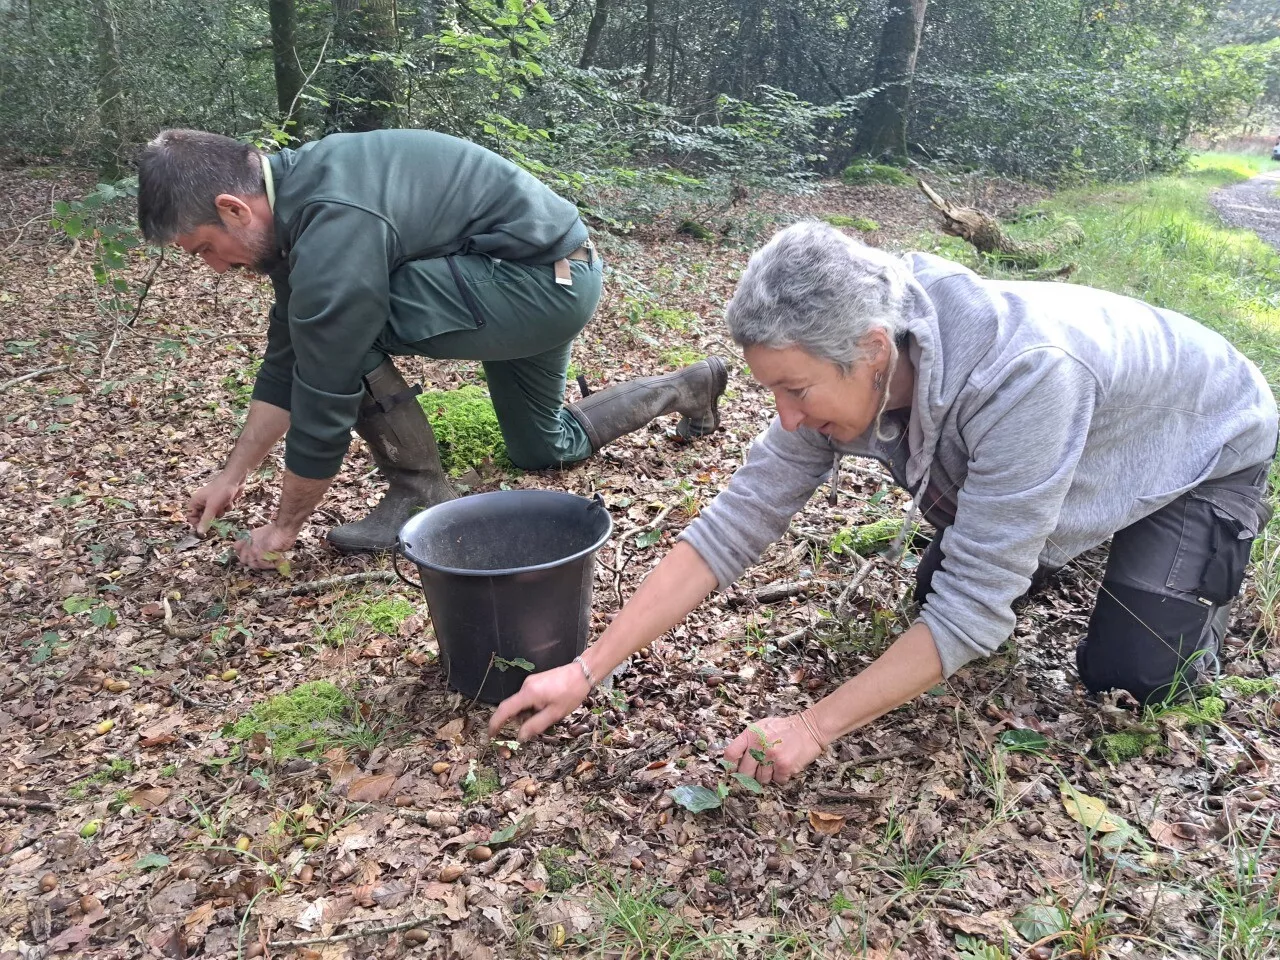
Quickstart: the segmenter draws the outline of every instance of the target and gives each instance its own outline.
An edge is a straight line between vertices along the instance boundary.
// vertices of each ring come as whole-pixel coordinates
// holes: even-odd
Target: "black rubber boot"
[[[727,385],[727,370],[723,361],[714,355],[671,374],[646,377],[612,386],[566,407],[584,429],[594,452],[617,438],[640,428],[659,416],[677,412],[682,414],[676,433],[687,439],[709,435],[719,427],[718,402]]]
[[[326,536],[330,544],[342,553],[372,553],[389,551],[394,548],[400,528],[416,511],[457,497],[443,470],[435,437],[425,414],[417,401],[418,389],[410,388],[391,361],[387,360],[365,378],[367,399],[354,429],[366,442],[373,460],[388,483],[388,491],[376,507],[361,520],[332,528]]]

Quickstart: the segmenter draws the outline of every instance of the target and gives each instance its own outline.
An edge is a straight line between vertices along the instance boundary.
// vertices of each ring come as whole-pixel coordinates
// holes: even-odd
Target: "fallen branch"
[[[809,592],[815,589],[824,589],[832,585],[831,581],[819,579],[808,579],[796,581],[788,581],[766,585],[755,591],[750,597],[757,602],[763,604],[773,603]],[[730,605],[737,606],[747,602],[747,598],[741,597],[736,597],[729,600]]]
[[[17,797],[0,797],[0,807],[8,808],[27,809],[49,812],[57,812],[58,808],[54,803]]]
[[[1082,228],[1073,220],[1064,220],[1056,233],[1038,241],[1019,241],[1006,234],[998,220],[974,208],[955,205],[944,199],[923,180],[917,180],[918,186],[931,203],[943,216],[943,232],[965,239],[979,251],[1001,261],[1024,267],[1040,267],[1046,261],[1057,257],[1067,248],[1080,244],[1085,238]]]
[[[37,370],[12,379],[4,382],[0,384],[0,393],[4,392],[11,387],[26,381],[34,379],[52,373],[64,371],[68,369],[68,365],[63,364]]]
[[[398,579],[392,571],[366,571],[316,580],[299,582],[286,587],[259,591],[258,596],[267,599],[321,591],[334,587],[358,583],[381,582],[394,582]]]
[[[310,946],[324,944],[332,944],[351,941],[365,937],[393,933],[413,929],[427,924],[430,918],[415,918],[401,923],[382,927],[367,927],[339,935],[316,938],[278,941],[273,941],[266,945],[268,949],[276,948]]]

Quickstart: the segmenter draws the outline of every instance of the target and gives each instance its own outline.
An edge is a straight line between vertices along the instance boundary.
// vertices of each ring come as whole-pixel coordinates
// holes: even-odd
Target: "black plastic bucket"
[[[410,519],[400,530],[398,551],[417,565],[449,685],[467,697],[495,704],[518,691],[528,671],[510,664],[518,659],[530,662],[536,672],[568,663],[585,648],[589,630],[595,553],[609,538],[613,522],[599,495],[592,500],[553,490],[510,490],[471,495],[431,507]]]

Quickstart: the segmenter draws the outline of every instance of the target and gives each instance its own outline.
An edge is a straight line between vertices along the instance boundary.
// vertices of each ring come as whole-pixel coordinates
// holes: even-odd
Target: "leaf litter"
[[[2,276],[7,309],[0,379],[65,364],[8,392],[0,466],[4,644],[0,708],[0,957],[31,949],[114,957],[223,955],[380,956],[529,956],[683,949],[686,956],[773,956],[782,943],[796,956],[948,956],[979,941],[1001,951],[1066,901],[1079,918],[1109,893],[1106,929],[1116,952],[1156,939],[1188,952],[1209,945],[1215,920],[1203,890],[1231,882],[1238,859],[1254,850],[1262,890],[1275,883],[1276,841],[1265,825],[1277,810],[1274,693],[1226,694],[1221,721],[1162,732],[1167,750],[1111,766],[1093,748],[1098,737],[1136,721],[1125,706],[1086,700],[1065,665],[1084,626],[1102,559],[1087,557],[1024,607],[1014,641],[998,654],[840,742],[797,783],[755,792],[719,767],[720,749],[751,720],[804,707],[868,664],[902,627],[911,573],[874,557],[845,617],[832,616],[837,594],[856,568],[829,545],[841,530],[902,509],[906,499],[874,464],[848,464],[834,508],[816,497],[755,569],[633,660],[606,691],[534,744],[491,744],[483,734],[489,711],[447,691],[421,598],[393,584],[268,597],[281,581],[227,562],[235,535],[269,518],[281,464],[275,455],[209,539],[193,539],[181,516],[187,494],[217,469],[239,423],[245,371],[261,349],[270,291],[251,277],[214,275],[169,259],[131,331],[99,311],[84,252],[67,249],[53,233],[26,230]],[[480,464],[475,489],[551,487],[604,496],[618,528],[600,563],[593,616],[597,634],[682,526],[728,481],[772,407],[729,348],[718,319],[750,250],[675,239],[657,223],[628,237],[598,236],[612,274],[598,315],[572,358],[592,386],[661,370],[675,348],[726,355],[733,373],[721,431],[711,440],[679,445],[659,422],[564,472],[510,476]],[[910,191],[837,186],[804,197],[753,197],[756,213],[777,222],[828,212],[869,216],[886,226],[871,241],[904,246],[932,221]],[[291,559],[291,583],[385,570],[385,561],[333,556],[323,544],[325,526],[361,514],[381,492],[358,445]],[[322,680],[342,697],[286,751],[277,731],[234,727],[274,698]],[[418,612],[390,635],[362,623],[339,641],[328,639],[347,597],[399,596]],[[480,382],[474,365],[410,359],[405,372],[440,390]],[[12,168],[0,177],[23,222],[47,209],[48,186]],[[684,330],[631,321],[648,296],[694,318]],[[1235,650],[1245,680],[1278,674],[1275,650],[1255,644]],[[991,181],[997,214],[1034,197],[1025,187]],[[799,579],[816,584],[763,604],[757,591]],[[83,184],[72,177],[54,192],[70,199]],[[1248,637],[1254,615],[1247,610],[1232,634]],[[116,333],[120,342],[104,368],[101,352]]]

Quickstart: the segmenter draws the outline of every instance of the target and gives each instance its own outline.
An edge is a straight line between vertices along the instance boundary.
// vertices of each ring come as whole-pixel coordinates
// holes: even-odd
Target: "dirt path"
[[[1211,202],[1227,223],[1255,231],[1259,236],[1274,247],[1280,248],[1280,168],[1217,192],[1211,196]]]

